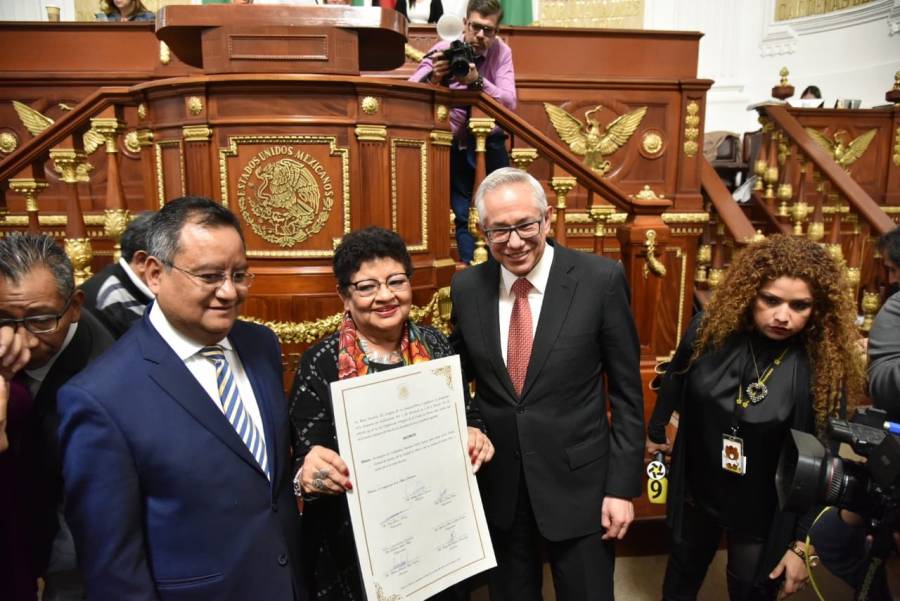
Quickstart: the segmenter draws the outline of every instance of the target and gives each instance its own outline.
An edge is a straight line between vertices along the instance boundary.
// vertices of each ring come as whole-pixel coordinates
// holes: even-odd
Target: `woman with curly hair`
[[[849,287],[837,262],[819,245],[806,239],[777,235],[748,246],[734,259],[705,312],[694,318],[665,374],[648,427],[647,452],[672,454],[667,520],[673,540],[663,587],[664,600],[695,599],[724,530],[727,541],[727,578],[730,600],[775,600],[781,578],[785,595],[801,589],[808,578],[803,556],[812,552],[803,541],[815,513],[800,515],[778,510],[774,478],[780,449],[791,428],[813,433],[823,439],[828,417],[845,413],[845,399],[852,399],[863,390],[864,365],[856,344],[855,314]],[[674,410],[679,412],[679,433],[672,450],[664,430]]]

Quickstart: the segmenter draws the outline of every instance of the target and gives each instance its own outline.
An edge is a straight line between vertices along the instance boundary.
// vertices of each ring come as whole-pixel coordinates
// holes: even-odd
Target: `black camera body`
[[[469,72],[470,67],[470,63],[474,63],[477,57],[474,47],[460,40],[453,40],[450,45],[443,53],[442,58],[449,62],[449,72],[452,76],[463,77]]]
[[[886,414],[883,410],[869,408],[858,410],[852,421],[829,419],[828,433],[830,440],[849,444],[855,453],[867,459],[864,463],[841,458],[829,452],[817,438],[807,433],[792,430],[783,447],[776,474],[776,487],[780,505],[783,510],[804,511],[816,504],[831,505],[858,513],[869,519],[879,520],[898,505],[900,494],[900,439],[885,430]]]

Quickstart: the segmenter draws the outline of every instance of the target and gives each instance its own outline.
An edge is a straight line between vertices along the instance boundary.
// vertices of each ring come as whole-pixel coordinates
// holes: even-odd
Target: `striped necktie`
[[[268,464],[266,446],[256,427],[245,409],[230,366],[226,358],[222,347],[217,345],[202,348],[198,354],[213,362],[216,370],[216,375],[219,398],[227,418],[237,433],[267,476],[271,481],[271,474]]]

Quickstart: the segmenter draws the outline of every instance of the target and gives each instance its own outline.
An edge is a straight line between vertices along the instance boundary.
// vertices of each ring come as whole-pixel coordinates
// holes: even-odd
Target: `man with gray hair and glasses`
[[[305,600],[300,580],[299,519],[292,489],[287,406],[283,390],[281,356],[278,340],[270,329],[237,319],[253,281],[238,218],[222,205],[204,198],[184,197],[169,202],[154,215],[148,235],[147,283],[155,298],[140,321],[130,328],[103,359],[70,382],[62,389],[60,434],[68,513],[91,600],[249,601],[258,599]]]
[[[495,260],[456,273],[451,284],[453,332],[450,339],[461,358],[464,373],[476,382],[476,401],[496,450],[493,460],[479,472],[479,481],[498,564],[488,575],[491,601],[533,601],[541,599],[543,548],[551,566],[557,601],[613,600],[614,541],[623,538],[634,516],[631,499],[640,495],[643,452],[643,403],[638,340],[623,266],[606,258],[568,249],[547,240],[553,216],[541,184],[522,169],[502,168],[485,178],[474,197],[481,227]]]
[[[3,599],[36,599],[38,576],[45,580],[44,600],[79,600],[84,598],[83,584],[77,570],[74,544],[62,514],[63,492],[57,433],[58,419],[57,394],[60,387],[113,343],[112,337],[94,317],[82,311],[83,293],[75,287],[72,264],[62,249],[50,236],[14,233],[0,240],[0,329],[26,331],[36,340],[29,362],[11,378],[10,385],[17,393],[10,401],[8,427],[9,450],[0,457],[0,594]]]

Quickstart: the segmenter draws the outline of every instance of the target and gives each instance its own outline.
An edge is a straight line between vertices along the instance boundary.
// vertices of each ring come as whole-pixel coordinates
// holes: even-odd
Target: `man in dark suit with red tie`
[[[476,383],[476,398],[496,450],[495,459],[478,474],[498,563],[489,575],[491,601],[537,601],[541,600],[542,547],[550,562],[558,601],[613,599],[614,540],[623,538],[634,515],[631,498],[640,495],[643,447],[643,406],[638,341],[622,266],[605,258],[547,243],[552,214],[540,183],[524,171],[504,167],[486,178],[475,195],[481,226],[495,260],[458,272],[451,285],[454,330],[450,339],[461,356],[465,373]]]

